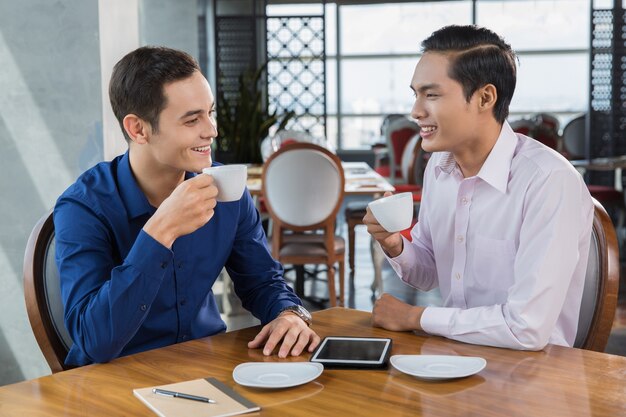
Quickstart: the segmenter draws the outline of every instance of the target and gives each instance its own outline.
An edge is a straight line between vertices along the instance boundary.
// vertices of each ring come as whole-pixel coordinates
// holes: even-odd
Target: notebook
[[[260,407],[242,396],[215,378],[206,378],[165,385],[137,389],[133,390],[134,395],[159,416],[164,417],[185,417],[189,416],[200,417],[224,417],[259,411]],[[164,396],[153,393],[153,388],[157,388],[209,398],[217,402],[213,404],[180,398]]]

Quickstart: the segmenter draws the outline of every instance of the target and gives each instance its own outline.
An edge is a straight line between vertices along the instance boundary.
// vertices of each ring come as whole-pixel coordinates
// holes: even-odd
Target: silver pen
[[[155,388],[151,391],[155,394],[172,397],[208,403],[212,404],[216,404],[216,401],[208,398],[184,393]]]

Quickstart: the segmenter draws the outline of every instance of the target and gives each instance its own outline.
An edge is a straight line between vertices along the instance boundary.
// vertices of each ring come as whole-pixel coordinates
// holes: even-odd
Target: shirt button
[[[458,280],[462,279],[461,278],[461,274],[457,272],[455,275],[455,278]]]
[[[182,269],[184,264],[183,262],[179,262],[177,266],[179,269]]]
[[[143,303],[140,307],[141,312],[142,311],[146,311],[147,310],[147,306],[144,304]]]
[[[180,338],[184,341],[187,340],[188,336],[186,335],[184,335]]]
[[[182,300],[181,300],[179,304],[182,306],[184,306],[186,304],[186,300],[184,299]]]
[[[162,269],[165,269],[166,268],[168,263],[166,262],[162,262],[161,265],[160,265]]]
[[[458,235],[457,238],[457,242],[459,243],[463,243],[464,239],[465,238],[461,235]]]
[[[469,199],[467,197],[463,197],[461,200],[461,202],[463,205],[467,205],[469,203]]]

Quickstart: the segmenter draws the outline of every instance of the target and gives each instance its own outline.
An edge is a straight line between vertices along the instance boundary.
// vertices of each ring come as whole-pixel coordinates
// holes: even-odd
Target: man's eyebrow
[[[184,119],[191,116],[197,115],[203,113],[203,110],[197,109],[199,110],[191,110],[187,112],[180,117],[180,119]]]
[[[415,92],[418,92],[423,93],[424,91],[436,89],[440,88],[440,85],[436,83],[429,83],[431,84],[427,84],[420,86],[417,90],[412,86],[409,87]]]

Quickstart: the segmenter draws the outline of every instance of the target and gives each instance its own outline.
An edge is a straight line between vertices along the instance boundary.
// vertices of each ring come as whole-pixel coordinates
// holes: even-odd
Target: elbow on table
[[[82,350],[92,363],[106,363],[120,356],[120,353],[123,347],[119,347],[112,343],[105,343],[101,341],[97,343],[83,343],[81,347]]]
[[[519,345],[518,349],[523,350],[534,351],[538,351],[542,350],[546,347],[549,342],[550,334],[544,334],[540,329],[529,327],[523,329],[519,329],[513,332],[516,338]]]

